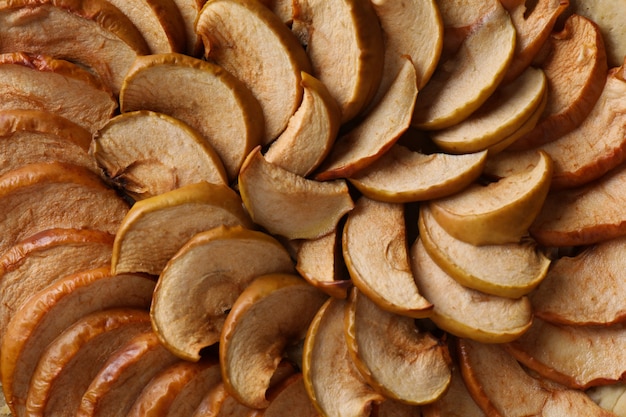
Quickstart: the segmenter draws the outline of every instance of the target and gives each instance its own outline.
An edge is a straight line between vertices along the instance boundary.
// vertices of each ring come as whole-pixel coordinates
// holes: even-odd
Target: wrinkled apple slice
[[[487,158],[487,151],[457,155],[453,155],[439,152],[431,154],[424,154],[420,152],[415,152],[399,144],[394,144],[386,153],[368,167],[349,178],[350,182],[360,191],[369,198],[387,202],[402,203],[430,200],[447,196],[454,194],[462,190],[479,178]]]
[[[341,109],[341,122],[345,123],[359,114],[371,100],[376,92],[382,75],[384,56],[384,47],[380,24],[371,3],[358,0],[329,1],[325,0],[295,0],[294,5],[294,12],[292,29],[306,49],[306,53],[310,59],[313,69],[312,74],[325,84]]]
[[[309,397],[320,414],[331,416],[348,415],[358,417],[365,417],[370,415],[370,410],[374,404],[382,402],[385,398],[374,390],[368,385],[352,360],[349,352],[344,330],[344,318],[347,301],[331,297],[319,310],[308,329],[303,352],[303,374],[305,386]]]
[[[247,85],[262,107],[265,121],[265,134],[262,140],[262,144],[268,144],[283,131],[300,104],[303,93],[301,82],[301,71],[311,73],[311,66],[307,55],[287,26],[274,14],[260,2],[251,2],[243,0],[211,0],[206,2],[199,14],[196,23],[196,31],[204,43],[205,56],[208,60],[214,62],[233,74]],[[271,65],[263,65],[263,71],[258,70],[259,63],[271,63]]]
[[[451,236],[468,243],[476,245],[486,245],[518,242],[528,234],[528,229],[540,211],[549,191],[552,175],[552,160],[545,152],[536,152],[535,157],[535,165],[494,182],[484,185],[475,184],[456,194],[429,202],[429,206],[435,219]]]
[[[429,300],[423,297],[415,283],[409,260],[404,215],[404,205],[397,203],[387,203],[360,197],[354,209],[349,215],[343,229],[342,244],[343,256],[354,285],[383,309],[400,314],[415,317],[426,317],[430,315],[433,307]]]
[[[266,161],[258,146],[245,160],[239,175],[239,190],[245,206],[254,222],[262,226],[272,233],[292,239],[310,239],[319,237],[331,232],[337,225],[342,216],[353,208],[353,202],[345,181],[320,182],[302,177]]]
[[[476,246],[454,238],[443,229],[434,218],[431,211],[427,205],[421,205],[418,222],[420,235],[425,248],[434,261],[449,275],[462,285],[482,292],[505,297],[518,298],[529,293],[539,285],[545,278],[551,263],[550,259],[538,248],[536,243],[531,240],[527,240],[517,243]]]
[[[612,412],[619,417],[626,416],[626,383],[616,383],[613,384],[594,387],[586,391],[590,398],[601,407]]]
[[[122,114],[113,118],[94,135],[91,152],[108,181],[123,190],[130,196],[136,200],[152,197],[184,186],[203,181],[216,184],[227,184],[226,172],[219,156],[197,131],[178,119],[159,113],[148,111],[136,111]],[[174,154],[169,149],[177,149]]]
[[[434,306],[430,319],[442,329],[454,335],[488,343],[499,343],[513,340],[521,336],[532,324],[532,308],[527,296],[516,299],[491,295],[465,287],[458,283],[436,264],[426,250],[421,238],[417,238],[410,251],[412,265],[418,287],[422,293]]]
[[[287,127],[271,145],[265,154],[266,160],[298,175],[305,177],[318,167],[331,150],[337,136],[341,122],[341,115],[339,107],[324,84],[310,75],[302,73],[302,83],[304,93],[301,105],[289,121]]]
[[[226,389],[241,403],[252,408],[266,408],[269,404],[266,393],[270,385],[270,379],[281,360],[286,346],[304,339],[310,322],[328,296],[295,275],[287,274],[272,274],[258,277],[238,296],[224,323],[220,338],[219,351],[223,379]],[[244,370],[239,365],[243,363],[249,364]],[[261,327],[264,332],[258,332]]]
[[[316,417],[319,415],[307,394],[302,373],[298,373],[289,378],[273,389],[269,396],[270,402],[268,406],[263,412],[263,417],[279,417],[289,415],[293,417]]]
[[[446,128],[460,122],[480,107],[496,89],[503,78],[513,57],[516,33],[509,14],[498,2],[488,2],[492,7],[477,22],[473,24],[468,36],[463,40],[458,50],[448,58],[442,59],[428,84],[421,90],[416,102],[412,124],[418,128],[432,130]],[[448,18],[445,13],[459,8],[457,2],[449,1],[451,5],[440,7],[444,24]]]
[[[180,54],[173,53],[142,56],[137,58],[127,73],[120,94],[120,107],[123,112],[147,110],[165,114],[181,120],[200,133],[220,157],[230,179],[236,178],[243,160],[250,150],[261,142],[263,135],[263,110],[248,88],[239,79],[215,64]],[[194,91],[194,99],[190,100],[188,91]]]
[[[383,155],[400,137],[409,127],[417,92],[415,68],[409,60],[405,58],[404,63],[389,89],[377,104],[360,123],[351,129],[345,134],[338,137],[329,155],[322,164],[315,178],[319,180],[325,180],[342,177],[350,177],[360,170],[365,168]]]
[[[446,392],[433,403],[421,406],[422,412],[421,417],[485,417],[485,413],[482,410],[476,403],[469,392],[461,374],[459,367],[455,364],[452,368],[452,372],[450,384]]]
[[[230,226],[240,225],[251,228],[252,223],[243,208],[239,195],[227,186],[203,182],[199,182],[153,197],[135,203],[124,218],[116,235],[112,258],[112,269],[114,273],[133,272],[144,272],[154,275],[159,275],[170,258],[195,234],[221,225]],[[184,218],[184,222],[178,221]]]
[[[151,325],[148,312],[143,309],[119,308],[121,309],[107,309],[89,314],[80,319],[66,329],[52,341],[41,355],[32,376],[26,402],[26,415],[37,417],[53,414],[59,417],[74,417],[83,394],[106,359],[118,348],[141,332],[149,331]]]
[[[253,279],[261,275],[272,273],[294,273],[293,263],[288,253],[280,243],[268,234],[243,228],[238,226],[232,227],[220,226],[194,236],[185,244],[167,264],[159,278],[151,309],[153,325],[161,341],[175,354],[187,360],[197,361],[200,357],[200,350],[219,341],[220,333],[229,311],[237,298]]]
[[[450,357],[446,346],[429,333],[418,330],[413,319],[383,310],[355,287],[351,292],[349,302],[346,309],[345,330],[349,351],[355,364],[370,385],[386,396],[404,403],[419,405],[433,402],[446,391],[450,383],[451,373]],[[406,357],[412,358],[407,362]]]

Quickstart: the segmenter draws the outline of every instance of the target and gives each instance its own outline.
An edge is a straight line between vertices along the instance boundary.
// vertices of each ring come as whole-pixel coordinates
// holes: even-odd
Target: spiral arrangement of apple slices
[[[14,417],[75,416],[486,416],[551,415],[626,416],[626,288],[624,251],[626,247],[626,54],[625,9],[608,0],[587,4],[580,0],[204,0],[18,0],[0,3],[0,374],[4,398]]]

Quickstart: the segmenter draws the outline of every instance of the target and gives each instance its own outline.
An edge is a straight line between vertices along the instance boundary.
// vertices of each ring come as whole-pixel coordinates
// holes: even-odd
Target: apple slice
[[[491,295],[465,287],[458,283],[436,264],[426,250],[421,238],[418,238],[411,247],[411,261],[417,284],[423,294],[434,306],[430,319],[440,328],[454,335],[488,343],[499,343],[511,341],[519,337],[526,332],[532,323],[532,308],[527,296],[516,299]]]
[[[487,151],[457,155],[452,155],[440,152],[429,154],[415,152],[404,146],[396,143],[383,155],[379,159],[363,170],[350,177],[349,181],[366,196],[372,199],[395,203],[404,203],[434,199],[452,195],[462,190],[479,178],[487,158]]]
[[[185,34],[185,47],[183,51],[186,55],[194,57],[200,57],[202,54],[202,43],[195,30],[195,22],[200,11],[206,1],[207,0],[173,0],[178,8],[183,21],[183,23]]]
[[[268,406],[263,412],[263,417],[281,417],[287,415],[294,417],[318,417],[319,415],[315,407],[308,396],[305,386],[302,373],[297,373],[283,382],[272,390],[269,396],[270,402]]]
[[[81,397],[104,362],[115,350],[139,333],[150,329],[150,321],[148,311],[141,309],[119,308],[121,309],[107,309],[88,314],[63,331],[52,341],[41,355],[32,376],[26,402],[26,415],[33,417],[41,417],[52,414],[59,417],[75,416]]]
[[[78,63],[95,71],[114,94],[118,95],[124,76],[137,55],[149,54],[149,48],[143,36],[126,15],[106,0],[17,0],[3,3],[0,8],[0,52],[22,51],[35,54],[43,54]],[[81,110],[89,109],[88,105]]]
[[[403,403],[398,401],[387,398],[382,402],[373,406],[372,416],[381,417],[422,417],[421,411],[421,407]]]
[[[291,26],[293,21],[294,7],[292,0],[259,0],[283,21],[287,26]]]
[[[143,272],[158,276],[172,256],[195,234],[221,225],[230,226],[241,225],[245,227],[252,227],[252,223],[243,208],[239,195],[226,185],[211,184],[206,182],[199,182],[153,197],[135,203],[124,218],[116,235],[112,258],[112,269],[114,273],[135,272]],[[177,221],[185,218],[184,222]]]
[[[384,57],[384,47],[381,27],[371,3],[359,0],[330,1],[326,0],[295,0],[294,5],[294,12],[292,29],[302,44],[306,46],[306,52],[311,61],[313,68],[312,74],[326,85],[341,109],[341,122],[345,123],[354,118],[366,107],[376,92],[382,76]]]
[[[619,417],[622,417],[626,415],[626,383],[614,383],[616,384],[605,385],[592,388],[586,391],[590,398],[601,407],[612,412]]]
[[[93,312],[109,308],[120,307],[149,308],[155,284],[153,280],[146,276],[129,274],[112,276],[108,267],[80,272],[63,278],[31,296],[13,316],[2,338],[0,365],[3,389],[9,405],[17,415],[23,415],[30,381],[38,361],[49,343],[60,333],[79,319]]]
[[[271,145],[264,155],[267,161],[303,177],[307,176],[318,167],[331,150],[339,131],[341,114],[337,104],[324,84],[310,75],[302,73],[302,83],[304,93],[301,105],[289,121],[287,127]]]
[[[539,285],[545,278],[551,264],[551,260],[538,247],[536,243],[529,239],[516,243],[477,246],[462,241],[453,237],[444,230],[434,218],[430,208],[426,205],[421,205],[419,215],[419,234],[426,250],[439,267],[458,282],[467,287],[493,295],[514,298],[518,298],[529,293]]]
[[[535,157],[535,165],[484,186],[475,184],[452,196],[430,201],[429,206],[435,219],[451,236],[468,243],[476,245],[487,245],[519,242],[528,233],[528,229],[541,210],[549,190],[552,176],[552,159],[544,152],[536,152]]]
[[[241,403],[251,408],[266,408],[270,404],[265,394],[269,388],[271,377],[281,360],[287,345],[303,340],[311,320],[328,297],[296,275],[286,274],[271,274],[258,277],[248,285],[235,301],[224,323],[220,338],[219,353],[223,381],[227,390]],[[243,362],[248,364],[244,370],[240,366]]]
[[[220,226],[196,235],[189,240],[167,264],[160,276],[154,295],[151,311],[153,326],[163,344],[178,356],[187,360],[196,361],[200,359],[200,350],[218,342],[223,325],[234,302],[244,289],[256,277],[271,273],[294,273],[293,263],[288,253],[278,241],[266,233],[245,229],[239,226],[231,227]]]
[[[383,310],[356,287],[351,291],[345,318],[345,330],[349,352],[354,363],[369,384],[387,397],[409,404],[419,405],[433,402],[447,390],[451,377],[451,361],[447,347],[431,334],[417,329],[413,319]]]
[[[458,365],[454,364],[452,368],[452,372],[450,384],[446,392],[434,402],[421,407],[422,412],[421,417],[485,417],[485,413],[482,410],[476,403],[469,392],[462,376]]]
[[[349,214],[343,230],[342,243],[343,256],[354,285],[383,309],[396,313],[413,317],[427,317],[431,314],[433,307],[429,300],[425,299],[416,285],[409,261],[403,205],[398,203],[387,203],[360,197],[353,211]]]
[[[264,125],[263,110],[249,89],[237,78],[217,65],[198,59],[180,54],[170,53],[138,57],[130,68],[125,78],[120,94],[120,107],[123,112],[147,110],[169,115],[182,121],[200,133],[220,157],[230,179],[234,180],[245,157],[252,148],[260,143],[263,137]],[[190,100],[188,92],[194,90],[194,99]]]
[[[350,355],[344,330],[344,320],[347,301],[331,297],[319,310],[309,327],[305,341],[303,355],[303,366],[302,370],[305,386],[309,397],[320,414],[328,416],[336,416],[345,415],[363,417],[369,416],[372,406],[385,400],[385,397],[375,391],[368,385],[352,360]]]
[[[192,417],[205,417],[209,416],[224,417],[230,416],[245,417],[260,417],[264,411],[248,407],[236,400],[228,391],[223,383],[220,383],[208,392],[203,401],[193,414]]]
[[[227,184],[226,172],[219,156],[197,131],[178,119],[164,114],[148,111],[136,111],[122,114],[113,118],[94,135],[91,152],[108,181],[125,191],[128,195],[137,200],[155,196],[184,186],[202,181],[217,184]],[[170,149],[177,149],[175,153],[169,152]]]
[[[242,0],[208,0],[202,9],[196,21],[196,30],[203,42],[207,59],[221,66],[241,80],[250,90],[262,106],[265,123],[265,134],[262,140],[262,144],[268,144],[283,131],[300,104],[303,94],[301,82],[301,71],[311,73],[311,65],[305,52],[289,29],[280,19],[261,3]],[[258,70],[258,64],[262,62],[272,64],[263,66],[263,70]]]
[[[322,164],[315,178],[319,180],[325,180],[342,177],[351,177],[360,170],[365,168],[383,155],[400,137],[409,127],[415,101],[417,96],[416,71],[409,59],[405,58],[404,63],[389,89],[382,98],[360,123],[338,138],[329,155]]]
[[[253,221],[273,233],[292,239],[310,239],[319,237],[331,232],[337,225],[342,216],[353,208],[354,204],[345,181],[320,182],[297,175],[267,161],[261,153],[261,148],[257,147],[247,157],[239,174],[239,189],[243,202]]]

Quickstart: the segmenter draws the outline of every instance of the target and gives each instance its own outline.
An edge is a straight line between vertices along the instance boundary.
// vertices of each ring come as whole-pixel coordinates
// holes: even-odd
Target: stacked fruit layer
[[[625,8],[612,9],[612,1],[536,0],[409,0],[17,0],[0,4],[0,380],[13,416],[253,416],[462,416],[555,415],[626,416],[626,282],[624,278],[626,109]]]

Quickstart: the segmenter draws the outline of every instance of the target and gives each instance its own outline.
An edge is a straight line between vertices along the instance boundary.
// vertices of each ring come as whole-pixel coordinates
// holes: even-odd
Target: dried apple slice
[[[196,30],[204,44],[205,56],[208,60],[214,62],[233,74],[247,85],[262,107],[265,123],[265,134],[261,143],[267,144],[277,137],[286,127],[291,116],[296,112],[302,98],[301,71],[311,73],[311,65],[305,52],[289,29],[280,19],[261,3],[242,0],[208,0],[201,10],[196,22]],[[261,71],[257,68],[261,62],[266,63]]]
[[[222,225],[252,227],[252,223],[243,208],[239,195],[227,186],[203,182],[199,182],[153,197],[135,203],[124,218],[116,235],[112,258],[112,269],[114,273],[135,272],[144,272],[154,275],[159,275],[171,257],[195,234]],[[184,222],[177,221],[185,218]]]
[[[622,417],[626,415],[626,383],[614,383],[616,384],[605,385],[592,388],[586,391],[590,398],[601,407],[612,412],[619,417]]]
[[[262,410],[253,409],[244,405],[236,400],[228,391],[223,383],[220,383],[208,392],[203,401],[193,414],[192,417],[222,416],[255,417],[262,415]]]
[[[355,287],[351,292],[348,304],[346,308],[345,330],[348,347],[352,360],[369,384],[387,397],[409,404],[419,405],[433,402],[447,390],[451,377],[451,361],[447,347],[428,332],[417,330],[413,319],[383,310]]]
[[[303,177],[307,176],[318,167],[331,150],[340,127],[340,109],[324,84],[310,75],[302,73],[302,83],[304,93],[301,105],[289,121],[287,127],[271,145],[264,155],[267,161]]]
[[[409,261],[403,205],[398,203],[387,203],[360,197],[354,209],[349,215],[343,230],[342,243],[343,256],[353,282],[357,287],[383,309],[400,314],[415,317],[426,317],[431,314],[433,307],[429,300],[425,299],[416,285]]]
[[[294,5],[294,12],[292,29],[303,45],[306,45],[306,52],[310,59],[313,67],[312,74],[326,85],[340,107],[342,124],[351,120],[361,112],[371,100],[376,92],[382,76],[384,56],[384,47],[381,27],[371,2],[356,0],[331,1],[325,0],[295,0]]]
[[[485,413],[478,406],[470,394],[463,380],[459,367],[456,363],[452,368],[452,372],[450,384],[446,392],[434,402],[421,407],[422,412],[421,417],[485,417]]]
[[[195,235],[187,242],[167,264],[160,276],[154,295],[151,311],[153,326],[165,346],[177,355],[188,360],[197,361],[200,357],[199,351],[218,342],[224,322],[234,302],[248,284],[256,277],[271,273],[294,273],[293,263],[288,253],[278,241],[266,233],[245,229],[239,226],[231,227],[220,226]]]
[[[261,148],[257,147],[246,159],[239,174],[239,189],[243,202],[253,221],[273,233],[292,239],[310,239],[319,237],[331,232],[337,225],[342,216],[353,208],[353,202],[345,181],[320,182],[302,177],[268,162],[261,153]]]
[[[518,243],[476,246],[454,238],[443,229],[434,218],[431,211],[427,205],[421,205],[418,224],[421,239],[430,256],[444,271],[462,285],[476,290],[495,295],[513,298],[518,298],[529,293],[539,285],[545,278],[552,261],[538,247],[536,243],[529,239]]]
[[[220,338],[219,352],[223,381],[227,390],[241,403],[251,408],[266,408],[269,404],[266,393],[270,386],[270,379],[281,360],[287,345],[303,340],[312,319],[328,296],[297,276],[289,274],[270,274],[255,278],[236,299],[224,323]],[[243,370],[239,365],[243,363],[249,364]],[[258,332],[261,327],[264,332]]]
[[[317,417],[319,414],[308,396],[304,383],[303,375],[299,373],[289,378],[272,390],[269,396],[270,402],[268,406],[263,412],[263,417],[279,417],[289,415],[296,417]]]
[[[185,34],[185,47],[183,52],[189,56],[198,57],[202,55],[202,43],[195,30],[195,22],[202,7],[207,0],[174,0],[174,2],[178,8],[182,18]]]
[[[475,184],[454,195],[431,201],[429,206],[436,221],[452,236],[462,241],[476,245],[487,245],[519,242],[528,233],[528,229],[541,210],[549,190],[552,176],[552,160],[545,152],[536,152],[535,157],[535,165],[484,186]]]
[[[120,94],[120,107],[123,112],[147,110],[169,115],[182,121],[200,133],[219,155],[230,179],[235,179],[245,157],[252,148],[260,143],[263,137],[264,123],[262,108],[249,90],[239,79],[215,64],[181,54],[171,53],[138,57],[127,73]],[[194,100],[189,100],[189,91],[194,91]]]
[[[216,184],[227,184],[226,172],[219,156],[197,131],[178,119],[164,114],[148,111],[133,111],[114,117],[94,135],[91,152],[107,180],[123,190],[136,200],[152,197],[188,185],[204,181]],[[168,150],[176,149],[175,154]]]
[[[511,341],[519,337],[526,332],[532,323],[532,308],[527,296],[516,299],[491,295],[465,287],[458,283],[436,264],[426,250],[421,238],[417,238],[410,251],[412,266],[417,284],[423,294],[434,306],[430,319],[440,328],[454,335],[488,343],[499,343]]]

